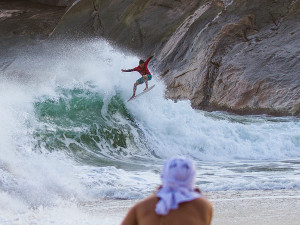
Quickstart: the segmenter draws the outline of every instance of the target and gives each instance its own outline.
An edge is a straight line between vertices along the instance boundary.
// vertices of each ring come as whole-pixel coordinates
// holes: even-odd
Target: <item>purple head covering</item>
[[[201,194],[193,190],[194,184],[195,174],[196,170],[192,160],[186,157],[175,157],[167,160],[164,164],[161,176],[162,180],[162,188],[157,191],[156,194],[160,199],[156,206],[155,210],[157,214],[162,215],[167,215],[170,210],[178,208],[179,203],[190,201],[198,198]]]

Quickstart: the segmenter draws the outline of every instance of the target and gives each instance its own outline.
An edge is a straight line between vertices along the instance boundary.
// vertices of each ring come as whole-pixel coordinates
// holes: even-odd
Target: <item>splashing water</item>
[[[0,201],[0,224],[9,224],[17,220],[21,224],[37,223],[42,224],[97,224],[103,214],[95,215],[93,210],[106,210],[101,206],[104,199],[130,199],[143,198],[154,190],[160,182],[159,171],[164,160],[175,155],[185,154],[195,159],[198,171],[197,184],[205,191],[226,190],[273,189],[299,189],[300,153],[300,121],[296,118],[278,118],[263,116],[236,116],[218,112],[208,113],[192,109],[188,101],[173,102],[164,98],[164,85],[156,75],[150,82],[156,85],[154,90],[127,104],[127,99],[131,96],[133,83],[139,78],[139,73],[121,73],[121,68],[133,68],[139,62],[136,57],[124,55],[101,40],[81,43],[46,43],[33,47],[27,51],[23,48],[14,62],[1,72],[0,83]],[[113,214],[106,222],[105,218],[102,224],[113,224]],[[110,206],[118,209],[120,202],[112,202]],[[138,93],[144,88],[140,84]]]

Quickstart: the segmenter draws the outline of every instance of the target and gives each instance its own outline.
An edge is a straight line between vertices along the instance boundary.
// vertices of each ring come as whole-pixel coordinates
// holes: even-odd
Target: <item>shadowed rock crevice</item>
[[[92,12],[93,21],[94,19],[93,26],[93,27],[95,34],[102,35],[104,35],[104,30],[101,20],[101,16],[99,12],[99,9],[100,7],[98,3],[94,1],[93,3],[94,9],[93,14]]]
[[[206,76],[203,91],[204,92],[203,94],[204,96],[202,101],[199,105],[200,108],[205,108],[209,103],[209,101],[213,92],[213,89],[214,83],[218,75],[220,66],[218,62],[211,62],[209,66],[208,67],[207,75]]]

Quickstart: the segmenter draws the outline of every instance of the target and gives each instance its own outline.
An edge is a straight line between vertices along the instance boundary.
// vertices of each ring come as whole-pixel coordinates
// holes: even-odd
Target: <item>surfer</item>
[[[213,209],[211,204],[201,193],[199,189],[194,189],[195,167],[191,159],[184,157],[175,157],[166,161],[161,174],[162,186],[157,190],[155,194],[138,203],[130,209],[127,215],[121,225],[157,225],[161,224],[184,225],[186,224],[191,225],[209,225],[212,219]]]
[[[138,72],[143,76],[137,80],[134,84],[133,89],[133,94],[129,100],[130,100],[135,97],[136,89],[137,89],[137,85],[145,83],[146,87],[145,87],[144,91],[148,89],[148,81],[152,79],[152,76],[149,70],[148,69],[148,65],[149,61],[156,55],[154,52],[153,56],[150,56],[146,61],[142,60],[139,61],[139,66],[136,67],[132,69],[123,70],[125,69],[123,69],[120,71],[125,72],[129,72],[136,71]]]

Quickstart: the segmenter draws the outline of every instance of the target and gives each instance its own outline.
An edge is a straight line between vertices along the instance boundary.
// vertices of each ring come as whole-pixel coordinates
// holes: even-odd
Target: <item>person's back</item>
[[[209,225],[211,221],[212,217],[213,209],[211,203],[206,199],[202,197],[195,199],[190,202],[184,202],[179,204],[179,208],[175,210],[171,210],[167,215],[164,216],[155,214],[155,209],[156,205],[159,200],[155,195],[153,195],[140,202],[133,207],[127,215],[122,224],[123,225]]]
[[[197,191],[191,189],[187,192],[184,185],[191,187],[194,174],[192,175],[188,174],[190,181],[186,182],[186,180],[178,186],[181,181],[177,181],[177,183],[174,187],[174,179],[163,182],[162,188],[157,191],[155,195],[153,195],[138,203],[130,210],[123,222],[122,225],[210,225],[212,218],[213,208],[210,202]],[[185,177],[187,173],[175,174],[168,171],[163,175],[163,181],[167,176],[176,177],[180,180],[180,176]],[[189,186],[185,184],[190,183]],[[172,166],[172,160],[171,162],[171,168]]]

